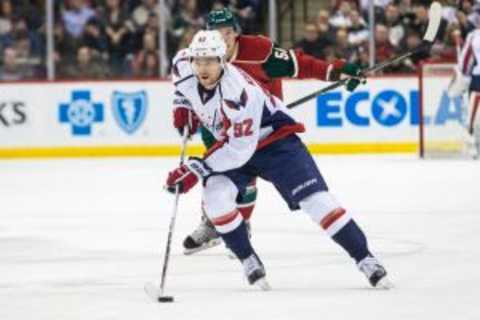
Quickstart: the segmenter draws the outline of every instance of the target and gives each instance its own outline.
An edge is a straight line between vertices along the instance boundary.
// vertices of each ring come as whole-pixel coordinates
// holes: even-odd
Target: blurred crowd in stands
[[[178,49],[187,46],[197,30],[204,28],[206,16],[211,9],[227,6],[235,12],[243,29],[248,33],[258,33],[258,13],[264,11],[261,7],[266,2],[259,0],[165,0],[165,8],[159,8],[159,1],[155,0],[55,0],[54,21],[55,62],[57,79],[80,79],[87,78],[96,79],[133,77],[138,78],[150,78],[159,76],[159,12],[162,11],[167,26],[166,39],[168,51],[167,56],[162,58],[168,63]],[[0,80],[7,81],[44,78],[46,74],[46,27],[45,0],[0,0]]]
[[[57,79],[75,79],[148,78],[159,77],[159,58],[168,63],[178,49],[186,47],[197,30],[204,28],[207,14],[211,9],[229,7],[236,15],[244,33],[251,34],[262,33],[265,28],[268,0],[165,0],[165,8],[159,8],[158,0],[54,0],[54,59]],[[0,0],[0,81],[10,81],[30,79],[41,79],[46,77],[46,25],[45,0]],[[304,23],[304,37],[293,46],[316,57],[328,60],[341,58],[367,66],[369,61],[368,44],[370,33],[368,26],[368,0],[330,0],[330,7],[319,11],[315,19]],[[375,22],[374,34],[376,42],[375,57],[377,62],[414,47],[420,43],[428,21],[428,8],[430,1],[406,0],[375,0]],[[460,9],[455,1],[443,0],[444,10],[439,39],[429,53],[425,52],[390,68],[384,72],[416,72],[420,60],[428,59],[436,61],[455,61],[460,46],[467,33],[480,25],[480,5],[473,0],[464,0]],[[168,27],[166,38],[168,51],[165,57],[159,56],[159,19],[158,15],[161,10]]]
[[[368,23],[368,0],[333,0],[330,10],[320,10],[315,20],[309,22],[304,25],[304,38],[294,46],[307,53],[323,59],[330,60],[341,58],[367,66],[369,62],[369,45],[370,29]],[[403,53],[418,46],[421,42],[428,23],[428,11],[431,1],[405,0],[374,0],[374,11],[375,23],[372,32],[375,38],[375,62],[379,63],[392,56]],[[398,64],[382,71],[386,73],[398,72],[403,73],[417,72],[420,60],[455,62],[459,51],[466,36],[470,31],[480,26],[480,4],[473,0],[455,1],[442,1],[443,9],[443,15],[437,40],[430,51],[424,51]]]

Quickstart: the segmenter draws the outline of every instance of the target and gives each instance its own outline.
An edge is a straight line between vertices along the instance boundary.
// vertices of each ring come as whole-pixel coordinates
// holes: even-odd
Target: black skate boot
[[[206,249],[214,247],[222,243],[222,242],[213,225],[203,214],[201,221],[198,227],[189,235],[185,239],[183,243],[185,255],[190,255]]]
[[[267,291],[272,289],[266,279],[266,274],[265,269],[263,264],[256,254],[254,253],[247,258],[241,261],[243,265],[245,274],[250,285],[258,285],[262,290]]]
[[[358,263],[358,267],[366,276],[371,285],[375,288],[385,289],[389,289],[393,288],[393,284],[388,280],[386,270],[376,258],[371,256],[368,256]]]

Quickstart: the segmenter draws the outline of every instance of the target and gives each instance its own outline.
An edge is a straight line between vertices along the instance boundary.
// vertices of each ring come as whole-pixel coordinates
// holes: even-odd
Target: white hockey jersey
[[[181,50],[173,60],[173,79],[175,87],[173,107],[185,107],[194,111],[204,127],[212,133],[218,143],[208,151],[204,159],[207,165],[215,172],[223,172],[241,167],[250,159],[259,146],[269,143],[294,132],[304,132],[303,125],[296,123],[285,111],[287,110],[281,101],[264,90],[245,72],[230,64],[226,64],[223,73],[216,87],[211,90],[206,90],[200,86],[197,78],[194,74],[185,50]]]
[[[462,49],[459,60],[458,59],[457,70],[465,76],[480,76],[480,64],[477,62],[480,61],[480,28],[472,31],[467,35],[464,46]]]

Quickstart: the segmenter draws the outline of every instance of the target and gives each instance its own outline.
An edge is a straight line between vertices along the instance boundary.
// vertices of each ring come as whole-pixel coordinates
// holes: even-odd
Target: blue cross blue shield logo
[[[74,136],[87,136],[91,134],[91,128],[94,123],[103,122],[104,120],[103,104],[94,102],[91,99],[91,93],[87,90],[76,90],[72,92],[70,103],[61,103],[59,106],[59,119],[60,123],[69,123],[71,126],[71,131]]]
[[[115,119],[120,127],[128,134],[133,134],[142,124],[146,116],[148,103],[146,91],[142,91],[131,93],[127,93],[115,91],[112,96],[112,106]]]

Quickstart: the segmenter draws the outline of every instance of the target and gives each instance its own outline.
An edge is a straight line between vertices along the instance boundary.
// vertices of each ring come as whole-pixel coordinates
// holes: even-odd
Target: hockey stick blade
[[[144,287],[144,289],[146,293],[153,301],[158,302],[174,302],[174,300],[173,296],[166,296],[161,293],[161,288],[158,287],[158,286],[151,282],[147,282]]]
[[[428,24],[427,29],[423,38],[423,40],[433,43],[434,42],[438,32],[441,23],[442,15],[442,7],[440,3],[438,2],[433,2],[430,7],[428,17],[429,15],[429,20]]]

